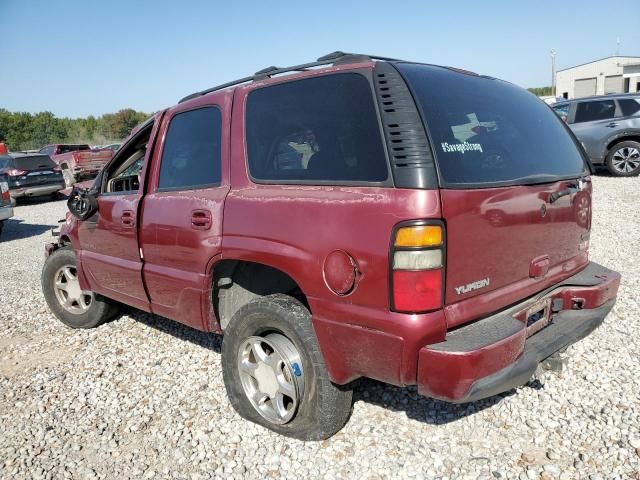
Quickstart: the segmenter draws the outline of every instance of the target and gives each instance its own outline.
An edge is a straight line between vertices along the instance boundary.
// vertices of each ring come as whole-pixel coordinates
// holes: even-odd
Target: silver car
[[[635,176],[640,174],[640,93],[632,94],[611,95],[582,98],[558,103],[552,106],[553,110],[567,123],[584,147],[593,164],[605,166],[614,176]]]

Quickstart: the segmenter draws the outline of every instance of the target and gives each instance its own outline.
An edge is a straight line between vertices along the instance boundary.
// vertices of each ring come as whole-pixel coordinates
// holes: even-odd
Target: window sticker
[[[467,142],[455,144],[450,144],[447,142],[442,142],[441,145],[443,152],[449,153],[454,152],[458,152],[463,154],[469,151],[478,151],[484,153],[481,144],[477,143],[471,143]]]

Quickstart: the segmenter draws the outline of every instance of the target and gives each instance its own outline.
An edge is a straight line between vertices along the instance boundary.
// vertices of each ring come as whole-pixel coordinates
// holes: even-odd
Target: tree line
[[[547,86],[543,87],[528,88],[529,91],[537,96],[552,96],[553,94],[553,90],[551,86]]]
[[[100,145],[119,142],[126,138],[134,127],[151,116],[151,114],[136,111],[129,108],[97,117],[91,115],[85,118],[58,118],[53,113],[46,111],[33,114],[25,112],[11,112],[0,107],[0,141],[5,143],[10,151],[38,149],[44,145],[52,143],[80,143],[92,145]]]

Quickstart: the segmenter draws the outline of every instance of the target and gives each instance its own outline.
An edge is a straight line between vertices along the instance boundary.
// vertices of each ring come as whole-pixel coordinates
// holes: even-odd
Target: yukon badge
[[[471,291],[480,289],[486,287],[490,285],[490,278],[489,277],[467,284],[467,285],[455,287],[456,294],[460,295],[465,294]]]

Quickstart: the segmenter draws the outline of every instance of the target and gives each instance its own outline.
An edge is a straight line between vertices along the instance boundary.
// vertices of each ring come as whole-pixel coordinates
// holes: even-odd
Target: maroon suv
[[[151,118],[126,141],[89,189],[76,188],[69,202],[70,211],[55,243],[49,244],[41,282],[50,309],[66,326],[92,328],[113,317],[121,303],[173,319],[202,331],[224,333],[222,353],[224,379],[230,400],[241,416],[284,434],[303,439],[323,439],[340,430],[351,410],[351,382],[363,376],[400,386],[416,384],[421,394],[453,402],[470,402],[524,385],[542,360],[585,336],[602,323],[615,301],[621,275],[588,260],[591,213],[590,167],[578,143],[560,119],[537,97],[505,81],[452,68],[336,52],[315,62],[284,69],[271,67],[248,77],[192,95]]]

